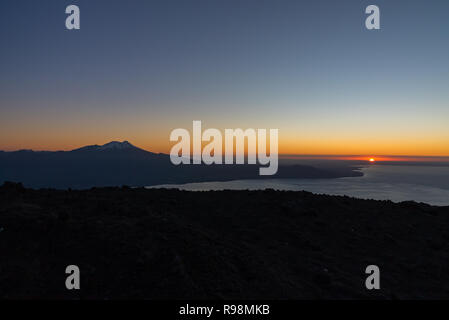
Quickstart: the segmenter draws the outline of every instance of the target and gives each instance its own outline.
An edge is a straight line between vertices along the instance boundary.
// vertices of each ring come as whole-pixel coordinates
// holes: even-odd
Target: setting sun
[[[374,158],[370,158],[369,161],[371,162],[375,162],[375,159]]]

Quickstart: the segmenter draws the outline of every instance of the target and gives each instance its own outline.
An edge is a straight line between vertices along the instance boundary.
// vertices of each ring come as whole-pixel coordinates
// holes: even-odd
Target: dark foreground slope
[[[144,298],[155,299],[178,298],[273,298],[278,299],[321,298],[449,298],[449,208],[438,208],[422,204],[359,200],[345,197],[321,196],[305,192],[250,191],[192,192],[119,188],[97,189],[82,191],[27,190],[15,185],[0,187],[0,298]],[[368,264],[380,265],[381,273],[381,290],[374,292],[364,289],[365,269]],[[65,290],[65,267],[72,263],[81,268],[81,291]]]

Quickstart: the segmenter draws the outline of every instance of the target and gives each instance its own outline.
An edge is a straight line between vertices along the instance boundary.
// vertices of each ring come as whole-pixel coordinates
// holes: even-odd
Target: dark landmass
[[[0,298],[113,299],[222,299],[394,299],[449,298],[449,207],[437,207],[411,202],[395,203],[388,201],[360,200],[352,198],[311,194],[307,192],[268,191],[235,191],[191,192],[165,189],[97,188],[83,191],[39,190],[24,189],[21,185],[9,183],[0,188]],[[65,290],[65,267],[73,263],[81,268],[81,291]],[[365,267],[371,264],[379,265],[381,272],[381,291],[365,290]]]
[[[171,163],[169,155],[152,153],[136,147],[126,142],[112,142],[102,146],[95,145],[85,147],[71,151],[50,152],[46,151],[37,152],[26,150],[11,152],[0,152],[0,183],[7,181],[22,182],[24,186],[32,188],[83,189],[94,187],[128,185],[138,187],[165,184],[178,184],[196,182],[227,181],[245,179],[285,178],[333,178],[355,176],[363,175],[352,166],[340,166],[336,168],[318,168],[307,165],[288,165],[280,166],[276,175],[270,176],[259,176],[259,165],[182,165],[176,166]]]
[[[445,161],[376,161],[377,166],[378,165],[382,165],[403,166],[428,166],[441,167],[445,167],[449,166],[449,162]]]

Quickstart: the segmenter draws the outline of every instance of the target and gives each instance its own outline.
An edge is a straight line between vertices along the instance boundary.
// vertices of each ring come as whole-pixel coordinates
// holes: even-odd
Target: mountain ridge
[[[30,188],[83,189],[94,187],[102,187],[127,185],[135,187],[150,186],[165,184],[180,184],[184,183],[276,178],[335,178],[349,176],[361,176],[360,172],[348,167],[331,170],[305,165],[292,165],[280,166],[277,174],[273,176],[259,176],[259,165],[204,165],[173,165],[168,154],[158,154],[136,147],[127,141],[112,141],[103,145],[91,145],[68,151],[26,151],[4,152],[0,153],[0,183],[7,181],[20,182]]]
[[[90,145],[75,149],[74,149],[68,152],[92,151],[108,151],[127,150],[127,151],[131,150],[138,151],[136,150],[152,153],[152,152],[139,148],[135,146],[126,140],[122,142],[116,141],[112,141],[107,143],[103,145]]]

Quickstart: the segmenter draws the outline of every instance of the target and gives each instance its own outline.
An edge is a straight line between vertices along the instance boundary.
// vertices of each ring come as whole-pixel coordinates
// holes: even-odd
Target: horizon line
[[[449,155],[398,155],[376,154],[306,154],[279,153],[279,158],[283,159],[312,160],[341,160],[366,161],[372,158],[378,162],[387,161],[426,161],[449,161]],[[8,148],[5,150],[0,149],[0,152],[18,152],[22,151],[43,152],[70,152],[84,147],[93,146],[104,146],[97,144],[91,144],[71,149],[43,150],[37,149],[39,150],[25,148],[8,150]],[[118,140],[113,140],[106,143],[107,144],[112,142],[129,143],[136,148],[149,152],[159,154],[170,154],[165,152],[157,152],[138,147],[127,140],[120,141]]]

